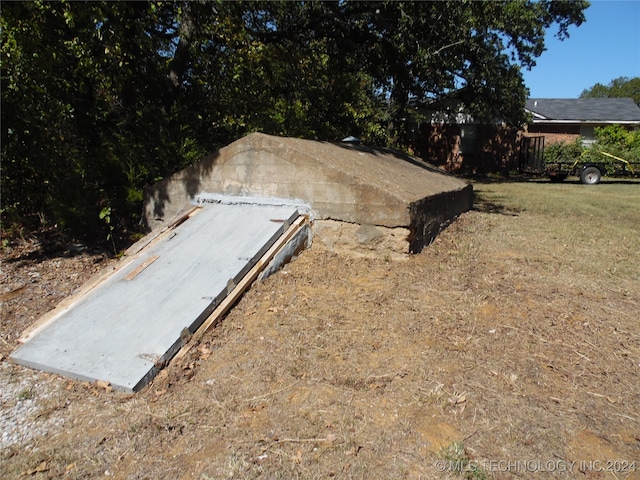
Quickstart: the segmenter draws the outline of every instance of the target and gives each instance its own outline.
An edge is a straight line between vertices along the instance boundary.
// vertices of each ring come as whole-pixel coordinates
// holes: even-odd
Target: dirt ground
[[[12,365],[8,359],[21,332],[95,273],[115,262],[102,254],[57,252],[44,254],[29,242],[3,253],[1,279],[0,380],[3,435],[0,453],[0,478],[112,478],[135,479],[357,478],[366,479],[487,478],[640,478],[640,262],[637,251],[595,235],[579,245],[569,244],[549,224],[549,215],[519,209],[497,196],[480,198],[474,210],[461,216],[420,254],[400,259],[382,254],[372,259],[336,252],[319,241],[276,275],[253,285],[226,318],[180,362],[172,362],[146,389],[133,395],[110,391],[108,387],[78,382]],[[591,256],[600,258],[604,248],[609,255],[607,268],[594,270]]]

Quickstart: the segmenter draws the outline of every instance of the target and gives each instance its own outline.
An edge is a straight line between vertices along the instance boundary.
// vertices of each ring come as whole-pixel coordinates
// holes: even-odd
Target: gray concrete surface
[[[170,359],[182,345],[181,335],[194,332],[226,296],[229,279],[236,283],[244,276],[298,215],[296,206],[284,205],[220,204],[207,203],[198,212],[157,243],[143,249],[135,260],[116,272],[80,299],[16,350],[10,358],[18,364],[82,380],[100,380],[110,382],[115,389],[130,392],[139,390],[158,372],[157,366]],[[157,255],[156,260],[134,277],[126,280],[139,266]]]
[[[315,217],[359,224],[390,227],[407,227],[410,231],[407,241],[411,252],[419,252],[423,246],[431,242],[440,229],[457,215],[471,208],[473,191],[469,184],[444,172],[421,160],[392,150],[370,148],[362,145],[322,142],[254,133],[242,138],[203,160],[151,186],[145,193],[144,218],[149,229],[158,228],[185,205],[204,192],[243,196],[276,197],[299,200],[310,205]]]

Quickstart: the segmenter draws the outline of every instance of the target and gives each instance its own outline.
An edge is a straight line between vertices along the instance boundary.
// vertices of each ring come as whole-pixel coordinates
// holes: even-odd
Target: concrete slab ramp
[[[146,239],[136,248],[140,251],[124,261],[116,271],[85,288],[81,294],[61,305],[24,339],[25,343],[10,356],[12,360],[21,365],[82,380],[108,382],[118,390],[134,392],[146,385],[166,361],[172,358],[181,347],[185,338],[193,334],[255,266],[278,240],[293,222],[299,223],[298,206],[275,203],[271,205],[206,203],[181,218],[182,223]]]
[[[301,200],[310,205],[315,218],[388,227],[405,227],[409,229],[409,251],[418,252],[435,237],[443,225],[472,206],[472,186],[419,159],[396,151],[343,143],[333,143],[271,136],[255,133],[242,138],[203,160],[159,182],[148,189],[145,196],[144,217],[149,229],[157,228],[186,204],[203,192],[247,196],[275,197]]]

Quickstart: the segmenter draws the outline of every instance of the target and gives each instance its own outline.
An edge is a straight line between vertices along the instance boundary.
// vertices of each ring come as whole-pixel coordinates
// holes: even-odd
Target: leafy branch
[[[113,248],[114,256],[117,255],[117,251],[115,243],[114,234],[114,227],[111,221],[111,207],[107,206],[109,207],[104,207],[101,211],[99,215],[99,219],[104,221],[110,231],[107,235],[106,240],[111,242]]]

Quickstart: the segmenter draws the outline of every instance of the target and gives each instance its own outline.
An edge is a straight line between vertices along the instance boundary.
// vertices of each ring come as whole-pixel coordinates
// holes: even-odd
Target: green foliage
[[[106,240],[111,242],[113,247],[114,255],[118,254],[117,253],[114,236],[113,235],[114,227],[111,221],[111,207],[104,207],[99,214],[99,219],[104,221],[110,231],[107,235]]]
[[[116,205],[124,221],[115,228],[122,229],[133,226],[141,209],[140,192],[143,186],[179,167],[180,128],[176,118],[163,105],[165,61],[157,52],[169,49],[168,41],[155,28],[163,19],[155,4],[116,2],[97,3],[63,2],[27,2],[2,5],[2,153],[3,163],[2,180],[3,202],[16,206],[9,212],[14,220],[31,228],[38,228],[37,219],[44,217],[75,236],[89,236],[102,230],[99,220],[100,205]]]
[[[595,129],[596,141],[585,156],[588,160],[604,164],[606,171],[610,173],[623,170],[627,168],[625,163],[609,156],[610,154],[623,159],[631,163],[640,164],[640,129],[630,130],[620,125],[610,125],[608,126]],[[605,151],[608,155],[601,153]]]
[[[570,25],[580,25],[588,2],[401,2],[393,1],[369,2],[159,2],[40,2],[3,2],[1,22],[2,156],[2,221],[34,231],[44,221],[76,236],[100,239],[137,230],[144,187],[202,158],[208,153],[253,131],[333,141],[352,134],[373,145],[406,148],[410,137],[405,119],[414,112],[410,99],[436,99],[455,94],[477,118],[503,118],[516,125],[522,122],[526,93],[520,68],[531,68],[544,49],[544,32],[555,24],[564,38]],[[99,214],[106,205],[119,213],[107,226]]]
[[[619,125],[611,125],[604,127],[596,128],[595,131],[597,142],[594,146],[595,149],[603,150],[616,155],[622,157],[631,162],[640,162],[640,129],[630,130]]]
[[[620,77],[613,80],[607,85],[605,85],[598,83],[582,92],[579,98],[632,98],[636,104],[640,105],[640,77],[629,78],[627,77]]]
[[[17,395],[17,399],[20,401],[24,401],[26,400],[33,399],[35,395],[34,396],[34,391],[30,388],[25,388],[21,390],[20,390]]]
[[[574,142],[561,142],[545,146],[544,153],[544,159],[547,164],[560,163],[572,163],[581,157],[584,152],[581,139],[577,138]]]

